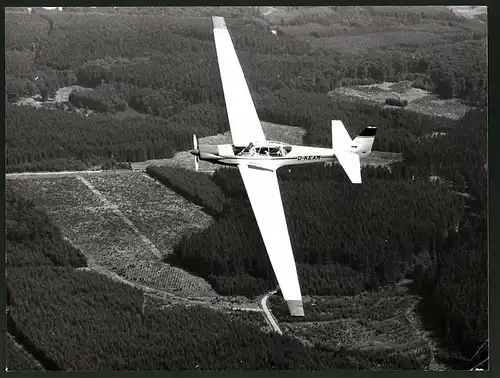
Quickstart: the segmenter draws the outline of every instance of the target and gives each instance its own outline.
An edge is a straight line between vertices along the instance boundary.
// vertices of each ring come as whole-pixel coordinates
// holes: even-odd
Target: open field
[[[195,296],[211,297],[216,295],[207,282],[182,270],[159,261],[156,250],[162,255],[169,254],[173,244],[185,233],[192,232],[209,224],[210,218],[197,207],[164,187],[155,183],[141,173],[107,174],[101,178],[87,174],[83,182],[79,177],[35,178],[8,181],[21,195],[34,200],[37,205],[48,211],[51,217],[60,228],[65,237],[88,257],[90,266],[95,265],[101,266],[127,279],[161,290],[167,291],[184,297]],[[108,201],[104,202],[85,185],[85,180]]]
[[[84,210],[86,207],[95,208],[102,205],[99,199],[80,182],[74,177],[49,177],[49,178],[37,176],[29,179],[24,179],[19,175],[12,176],[8,176],[16,179],[8,182],[8,185],[12,185],[20,196],[33,200],[36,205],[51,213],[63,210],[68,210],[75,208]]]
[[[62,87],[57,90],[54,97],[49,97],[46,101],[42,101],[41,96],[37,95],[22,98],[15,102],[16,105],[21,106],[25,106],[42,107],[55,110],[59,110],[55,106],[60,103],[64,104],[68,103],[70,93],[74,90],[84,91],[89,90],[93,88],[88,88],[77,85]],[[129,118],[141,117],[145,117],[145,115],[127,106],[126,110],[113,112],[113,117],[122,120]],[[88,116],[94,113],[94,110],[76,108],[76,112],[83,115]],[[65,109],[68,110],[67,106]]]
[[[31,97],[23,98],[17,101],[15,105],[29,105],[37,107],[45,107],[53,105],[56,103],[67,102],[69,98],[70,93],[74,90],[88,90],[91,88],[87,88],[77,85],[71,86],[58,88],[54,97],[50,97],[45,101],[37,101],[37,99],[41,99],[40,95],[36,95]]]
[[[409,105],[404,108],[406,110],[424,114],[445,117],[456,120],[461,118],[471,107],[463,104],[457,99],[442,100],[430,92],[420,89],[411,87],[412,81],[404,81],[397,83],[392,83],[386,82],[378,84],[347,87],[340,87],[330,92],[329,96],[346,96],[365,100],[368,102],[378,104],[383,107],[391,106],[385,104],[385,100],[390,97],[395,98],[399,96],[401,100],[407,100]]]
[[[145,174],[126,174],[125,175],[105,176],[93,175],[86,178],[96,189],[112,203],[119,204],[119,208],[130,221],[156,245],[163,255],[169,254],[172,246],[179,240],[181,236],[207,227],[211,221],[211,217],[202,212],[199,207],[184,199],[164,186],[154,182]]]
[[[367,156],[360,158],[361,166],[371,165],[372,166],[386,166],[403,160],[401,153],[397,153],[377,151],[373,151]]]
[[[283,328],[289,328],[291,332],[306,337],[313,337],[314,341],[332,347],[341,346],[363,350],[378,348],[384,349],[391,348],[397,345],[403,345],[420,340],[412,340],[415,336],[405,317],[405,310],[415,298],[392,295],[384,296],[382,292],[376,295],[365,293],[351,298],[333,298],[325,297],[309,298],[310,305],[315,305],[319,302],[328,301],[328,307],[333,310],[324,314],[330,320],[290,323],[282,323]],[[352,338],[353,333],[360,337]]]
[[[469,19],[473,19],[477,17],[479,15],[487,13],[487,6],[448,6],[454,13],[458,15]]]

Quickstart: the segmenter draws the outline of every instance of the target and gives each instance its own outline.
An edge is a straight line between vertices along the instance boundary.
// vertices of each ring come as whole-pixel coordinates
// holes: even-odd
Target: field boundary
[[[255,312],[264,312],[260,309],[251,307],[237,307],[226,304],[216,304],[206,301],[182,297],[164,290],[152,288],[143,284],[137,283],[129,280],[97,264],[93,263],[91,266],[78,268],[75,270],[86,271],[90,271],[107,276],[110,279],[129,285],[142,291],[145,295],[149,295],[160,299],[164,301],[173,300],[179,301],[180,303],[194,305],[198,305],[218,310],[246,311]]]

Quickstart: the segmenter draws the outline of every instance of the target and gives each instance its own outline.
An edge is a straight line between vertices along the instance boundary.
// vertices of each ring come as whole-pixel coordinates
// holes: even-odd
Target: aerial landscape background
[[[485,7],[407,6],[388,7],[76,7],[55,9],[6,7],[5,17],[5,103],[7,370],[269,370],[278,369],[399,370],[488,369],[487,141],[487,17]],[[305,318],[289,317],[238,171],[200,162],[201,172],[194,172],[192,133],[208,144],[232,143],[212,32],[213,15],[224,16],[267,138],[292,144],[331,147],[330,120],[341,119],[352,137],[370,124],[378,127],[372,154],[362,160],[362,185],[352,185],[339,164],[278,169],[280,187],[304,301]]]

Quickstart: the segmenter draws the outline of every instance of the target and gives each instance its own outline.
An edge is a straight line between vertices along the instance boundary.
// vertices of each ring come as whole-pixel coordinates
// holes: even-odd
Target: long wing
[[[265,136],[241,67],[223,17],[213,17],[214,36],[219,66],[227,111],[234,146],[247,146],[251,141],[255,144],[261,144],[266,142]]]
[[[275,171],[253,168],[243,165],[238,166],[251,203],[258,225],[283,296],[287,303],[292,316],[304,316],[303,303],[294,258],[292,250],[278,182]]]

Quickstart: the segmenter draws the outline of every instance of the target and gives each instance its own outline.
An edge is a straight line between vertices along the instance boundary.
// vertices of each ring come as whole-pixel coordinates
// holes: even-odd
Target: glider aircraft
[[[277,169],[284,166],[334,161],[336,157],[352,183],[361,183],[360,156],[368,155],[371,151],[377,128],[372,126],[366,128],[353,140],[340,120],[331,120],[332,138],[332,148],[322,148],[291,145],[282,142],[266,140],[265,136],[241,67],[223,17],[213,17],[214,36],[222,84],[233,144],[215,145],[199,145],[196,136],[193,136],[194,149],[189,152],[195,156],[195,165],[197,170],[199,160],[229,166],[237,166],[240,172],[269,257],[281,291],[292,316],[304,316],[302,297],[276,173]]]

